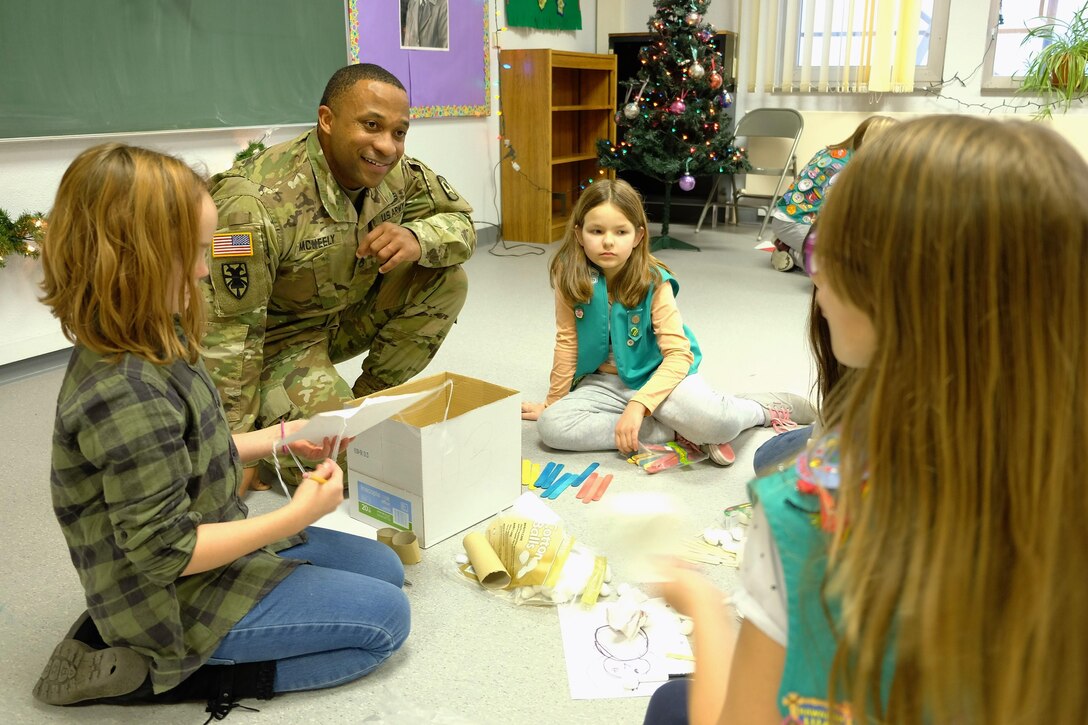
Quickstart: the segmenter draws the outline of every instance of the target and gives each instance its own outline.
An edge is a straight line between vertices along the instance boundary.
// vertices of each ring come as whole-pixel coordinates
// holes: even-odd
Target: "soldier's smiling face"
[[[406,92],[390,84],[372,80],[360,80],[351,89],[330,100],[330,106],[321,105],[318,110],[319,138],[332,174],[340,185],[351,190],[377,187],[403,155],[405,139],[409,128],[409,102]]]

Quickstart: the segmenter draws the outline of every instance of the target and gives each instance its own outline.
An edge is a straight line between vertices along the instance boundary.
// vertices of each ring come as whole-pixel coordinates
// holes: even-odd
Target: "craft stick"
[[[594,493],[593,501],[600,501],[611,482],[613,477],[612,474],[608,474],[598,486]]]
[[[532,469],[532,462],[528,459],[522,459],[521,479],[522,485],[529,485],[532,483],[532,479],[530,478]]]
[[[584,504],[592,502],[597,490],[600,488],[604,480],[605,476],[597,476],[593,483],[592,488],[588,489],[582,499]]]
[[[533,463],[530,478],[531,481],[535,482],[540,475],[541,471],[541,465],[538,463]]]
[[[550,488],[560,477],[564,468],[564,464],[555,464],[555,466],[543,483],[544,484],[538,483],[538,488]]]
[[[534,481],[533,487],[538,488],[544,487],[546,478],[550,475],[556,464],[553,462],[548,462],[538,476]]]
[[[572,473],[565,474],[552,485],[544,495],[548,498],[554,500],[565,490],[571,486],[578,476]]]
[[[585,499],[587,495],[591,495],[593,489],[599,477],[599,473],[593,472],[584,483],[584,485],[580,487],[576,497],[583,500]]]
[[[579,487],[598,467],[600,463],[594,462],[589,465],[581,474],[579,474],[571,484],[572,487]]]

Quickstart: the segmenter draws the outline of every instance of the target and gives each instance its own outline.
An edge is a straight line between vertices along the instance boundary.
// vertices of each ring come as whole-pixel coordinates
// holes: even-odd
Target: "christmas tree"
[[[627,96],[616,117],[618,126],[624,129],[623,140],[615,143],[603,138],[597,142],[600,166],[607,168],[638,171],[666,185],[661,234],[652,240],[652,249],[696,247],[668,236],[672,184],[677,183],[684,192],[694,189],[696,175],[737,172],[750,169],[744,150],[735,147],[730,113],[733,98],[728,88],[731,82],[714,43],[714,29],[703,20],[709,2],[701,0],[655,0],[655,13],[647,23],[654,37],[650,44],[641,48],[639,55],[642,67],[635,79],[627,82]]]

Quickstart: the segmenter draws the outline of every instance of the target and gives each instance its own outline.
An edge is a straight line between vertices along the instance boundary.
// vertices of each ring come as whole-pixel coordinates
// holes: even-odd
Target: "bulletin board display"
[[[0,5],[0,138],[15,138],[314,123],[321,95],[331,74],[349,61],[345,0],[177,0],[149,2],[126,0],[5,0]]]
[[[348,0],[348,42],[351,61],[377,63],[396,75],[408,90],[411,118],[435,118],[489,115],[491,106],[490,85],[489,32],[487,0],[395,0]],[[428,24],[418,19],[422,11],[437,13],[438,21]],[[447,19],[443,34],[441,19],[443,11]],[[424,30],[415,32],[417,21]]]

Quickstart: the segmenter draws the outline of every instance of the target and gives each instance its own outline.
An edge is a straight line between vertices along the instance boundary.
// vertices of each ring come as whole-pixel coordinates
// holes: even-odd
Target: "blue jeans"
[[[811,425],[777,435],[763,443],[755,452],[753,458],[753,464],[756,475],[761,476],[767,475],[775,471],[779,463],[789,463],[799,455],[805,448],[813,430]]]
[[[331,687],[362,677],[382,663],[403,644],[410,631],[409,603],[403,591],[404,571],[401,562],[389,547],[370,539],[309,526],[308,542],[279,552],[284,558],[305,559],[314,565],[300,565],[241,619],[220,643],[208,665],[277,660],[274,689],[277,693]]]
[[[688,725],[689,720],[688,715],[689,688],[690,682],[688,678],[670,680],[657,689],[651,697],[645,717],[643,725]]]

